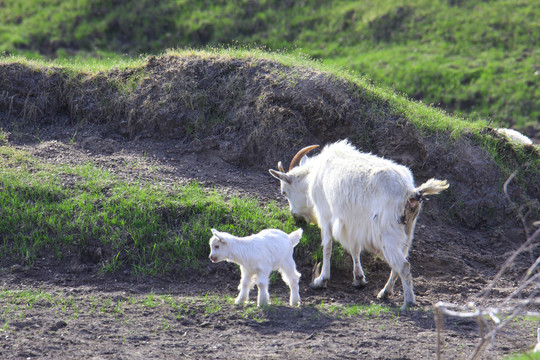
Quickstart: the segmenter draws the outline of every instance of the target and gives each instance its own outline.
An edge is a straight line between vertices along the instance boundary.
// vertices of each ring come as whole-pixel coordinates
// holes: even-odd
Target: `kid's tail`
[[[299,228],[299,229],[289,234],[288,236],[294,248],[299,242],[301,238],[303,233],[303,229],[301,228]]]

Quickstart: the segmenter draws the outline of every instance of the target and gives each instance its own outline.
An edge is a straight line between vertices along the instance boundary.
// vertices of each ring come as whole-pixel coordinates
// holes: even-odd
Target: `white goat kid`
[[[211,250],[209,257],[212,262],[228,261],[240,265],[241,273],[241,280],[238,288],[240,292],[235,301],[236,304],[241,304],[249,301],[249,292],[256,283],[258,287],[258,306],[269,304],[269,295],[268,291],[269,277],[272,271],[277,270],[281,273],[283,279],[290,289],[290,306],[300,306],[299,283],[300,274],[296,269],[296,265],[293,258],[294,248],[299,242],[303,232],[301,228],[289,234],[277,229],[266,229],[257,234],[246,237],[236,237],[228,233],[212,229],[213,235],[209,241]]]
[[[406,167],[374,155],[360,152],[345,140],[324,147],[319,155],[309,159],[306,154],[319,145],[307,147],[298,152],[291,162],[289,170],[286,174],[282,165],[278,163],[279,170],[269,170],[272,175],[281,181],[281,192],[287,197],[293,216],[318,225],[321,229],[323,252],[323,262],[321,274],[314,279],[310,287],[315,288],[325,287],[330,275],[330,259],[332,251],[332,237],[340,242],[351,254],[354,266],[354,286],[361,287],[366,284],[365,276],[360,262],[360,254],[363,249],[383,256],[392,269],[390,276],[385,286],[378,294],[378,299],[391,295],[398,274],[402,281],[404,296],[404,308],[414,305],[415,301],[410,266],[407,258],[412,241],[414,229],[424,195],[436,194],[449,187],[447,182],[431,179],[415,189],[411,171]]]

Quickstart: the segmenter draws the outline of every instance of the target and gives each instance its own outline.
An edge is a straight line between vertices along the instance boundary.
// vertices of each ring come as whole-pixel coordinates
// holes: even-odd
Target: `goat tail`
[[[419,197],[426,195],[433,195],[438,194],[443,191],[447,189],[449,186],[447,180],[440,180],[432,178],[427,181],[415,189],[415,191],[421,196]]]
[[[301,238],[303,233],[303,229],[301,228],[300,228],[295,231],[289,234],[288,236],[294,248],[299,242]]]

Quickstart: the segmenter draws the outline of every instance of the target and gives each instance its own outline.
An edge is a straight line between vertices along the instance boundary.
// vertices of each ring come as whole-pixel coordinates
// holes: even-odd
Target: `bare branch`
[[[540,274],[537,270],[540,265],[540,256],[534,261],[524,273],[518,283],[519,285],[515,290],[495,306],[483,306],[487,303],[489,295],[504,273],[513,266],[517,257],[525,251],[532,251],[540,245],[535,241],[540,237],[540,227],[531,235],[523,212],[524,206],[518,206],[513,202],[508,193],[508,186],[517,173],[519,169],[511,174],[504,184],[503,189],[505,196],[517,214],[525,230],[526,241],[508,257],[497,274],[478,296],[482,296],[478,305],[470,301],[466,306],[440,302],[434,305],[435,321],[437,329],[437,359],[442,359],[444,316],[449,316],[461,318],[476,318],[479,329],[479,341],[469,358],[473,360],[479,358],[485,350],[489,341],[493,346],[497,333],[518,316],[540,316],[540,312],[528,309],[537,309],[540,302],[538,295],[540,291]],[[540,226],[540,221],[535,221],[532,226]]]

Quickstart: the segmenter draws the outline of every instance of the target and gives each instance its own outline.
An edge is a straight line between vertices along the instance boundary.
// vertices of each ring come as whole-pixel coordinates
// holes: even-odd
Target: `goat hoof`
[[[353,282],[353,286],[358,289],[362,289],[367,285],[367,281],[365,280],[359,280],[361,281],[356,280],[354,281]]]
[[[243,305],[247,303],[248,301],[248,299],[242,298],[236,298],[235,301],[235,305]]]
[[[413,302],[406,302],[400,309],[401,311],[405,311],[410,309],[414,307],[415,307],[416,304]]]
[[[311,289],[319,290],[320,289],[327,288],[327,280],[324,280],[321,285],[316,284],[313,282],[309,285]]]

